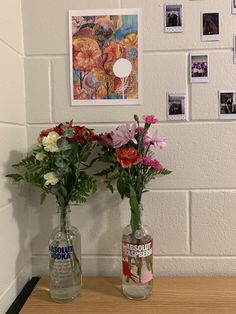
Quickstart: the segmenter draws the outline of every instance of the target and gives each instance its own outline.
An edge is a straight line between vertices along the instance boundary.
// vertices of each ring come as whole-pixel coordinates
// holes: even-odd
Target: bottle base
[[[128,298],[134,300],[142,300],[146,299],[151,296],[152,292],[152,286],[151,286],[148,284],[143,285],[143,284],[132,285],[128,284],[123,284],[122,286],[123,294]]]
[[[68,287],[70,288],[66,288],[54,289],[50,291],[50,296],[52,300],[58,303],[67,303],[72,302],[75,298],[79,296],[80,292],[80,287]]]

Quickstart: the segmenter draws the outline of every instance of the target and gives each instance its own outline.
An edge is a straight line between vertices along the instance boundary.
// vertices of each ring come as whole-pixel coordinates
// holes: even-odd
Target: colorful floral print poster
[[[117,9],[115,10],[77,11],[69,11],[70,61],[71,91],[71,101],[72,105],[94,105],[141,104],[142,100],[141,79],[141,9]]]

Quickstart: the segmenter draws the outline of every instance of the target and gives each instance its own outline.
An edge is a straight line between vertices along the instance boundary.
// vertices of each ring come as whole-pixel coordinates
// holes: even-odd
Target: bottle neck
[[[65,232],[69,230],[71,226],[70,219],[70,213],[71,211],[69,206],[68,206],[65,208],[58,207],[58,219],[60,230]]]
[[[139,205],[139,207],[137,211],[132,211],[132,208],[131,211],[131,219],[130,223],[133,231],[134,232],[137,230],[142,229],[142,224],[143,210],[143,206],[141,202]]]

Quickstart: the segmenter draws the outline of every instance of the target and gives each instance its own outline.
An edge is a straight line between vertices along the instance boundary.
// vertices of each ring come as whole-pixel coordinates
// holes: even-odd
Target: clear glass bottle
[[[70,207],[65,208],[58,208],[59,224],[52,232],[49,242],[49,281],[50,295],[53,300],[60,303],[70,302],[79,295],[82,284],[81,261],[81,238],[78,229],[70,224]]]
[[[150,227],[142,223],[142,214],[143,208],[140,203],[139,209],[140,213],[140,217],[138,227],[136,230],[132,230],[131,224],[127,225],[123,230],[122,239],[122,267],[123,271],[122,278],[122,286],[123,294],[127,297],[131,299],[144,299],[151,295],[153,286],[153,235]]]

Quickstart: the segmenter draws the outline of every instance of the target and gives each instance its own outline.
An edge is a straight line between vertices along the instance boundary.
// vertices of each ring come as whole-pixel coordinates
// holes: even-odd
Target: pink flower
[[[155,142],[154,141],[154,146],[159,147],[161,149],[166,147],[167,145],[166,140],[164,138],[158,137],[157,138]]]
[[[144,157],[142,161],[143,164],[149,166],[150,166],[156,170],[162,170],[163,168],[163,167],[159,161],[155,159],[154,160],[150,158],[146,157]]]
[[[159,148],[161,149],[167,146],[165,139],[158,136],[157,133],[157,132],[152,133],[148,132],[144,137],[144,139],[143,143],[144,147],[148,146],[149,144],[153,144],[154,146]]]
[[[119,148],[124,145],[131,141],[135,144],[137,144],[137,140],[135,139],[136,129],[136,124],[134,123],[132,124],[127,124],[119,126],[117,128],[112,136],[113,142],[113,147],[115,148]]]
[[[146,283],[153,279],[153,275],[151,271],[145,270],[141,278],[141,283],[145,284]]]
[[[153,124],[157,123],[158,120],[157,119],[154,115],[143,115],[142,118],[145,122],[145,123],[149,124]]]

